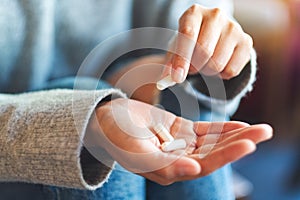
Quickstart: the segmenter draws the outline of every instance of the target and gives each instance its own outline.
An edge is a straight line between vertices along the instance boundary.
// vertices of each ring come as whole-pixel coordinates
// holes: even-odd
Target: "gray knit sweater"
[[[75,0],[42,0],[0,0],[0,80],[0,103],[0,181],[19,181],[77,188],[95,189],[101,186],[108,177],[111,169],[96,161],[88,164],[84,163],[86,154],[82,153],[82,142],[90,116],[96,105],[106,96],[114,94],[120,97],[126,97],[123,93],[116,89],[104,89],[96,91],[72,90],[53,90],[37,92],[25,92],[31,89],[45,85],[49,80],[67,76],[74,76],[85,56],[100,42],[112,35],[133,27],[148,26],[160,26],[176,29],[178,19],[184,10],[196,2],[210,6],[215,6],[231,8],[224,0],[205,1],[197,0],[189,1],[175,0],[171,1],[165,0]],[[243,79],[244,84],[232,93],[232,100],[239,100],[251,87],[250,74],[255,74],[249,69]]]

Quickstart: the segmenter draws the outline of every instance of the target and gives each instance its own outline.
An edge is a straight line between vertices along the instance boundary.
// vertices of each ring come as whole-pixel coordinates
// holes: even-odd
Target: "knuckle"
[[[248,46],[251,48],[253,45],[253,39],[249,34],[245,33],[245,42],[247,45]]]
[[[227,26],[227,32],[234,35],[235,37],[240,38],[244,33],[242,27],[236,22],[232,21],[228,21]]]
[[[228,33],[229,32],[231,33],[237,30],[236,23],[230,21],[227,26]]]
[[[169,170],[163,169],[161,173],[162,178],[163,176],[164,181],[170,181],[173,177],[173,175]]]
[[[197,12],[200,8],[201,6],[198,4],[193,4],[189,9],[188,8],[189,12],[193,13]]]
[[[179,19],[179,23],[181,23],[185,22],[185,18],[188,16],[192,15],[196,13],[198,13],[201,8],[202,7],[198,4],[193,4],[192,6],[183,13]]]
[[[214,8],[210,10],[211,15],[215,18],[218,18],[222,16],[222,12],[220,8]]]
[[[228,79],[229,79],[238,75],[239,73],[239,71],[231,67],[227,67],[224,72],[225,77]]]
[[[181,29],[181,31],[180,32],[188,36],[193,37],[195,33],[193,32],[195,32],[193,27],[191,26],[187,26],[189,25],[185,26]]]
[[[224,67],[222,64],[215,61],[213,61],[213,69],[215,72],[219,72],[218,73],[223,71]]]
[[[207,58],[211,58],[213,56],[214,50],[212,46],[211,47],[210,43],[205,42],[201,42],[200,44],[199,42],[199,47],[205,52],[205,56],[207,56]]]
[[[184,14],[180,16],[179,21],[178,19],[179,25],[180,25],[184,23],[186,17],[186,13],[184,13]]]

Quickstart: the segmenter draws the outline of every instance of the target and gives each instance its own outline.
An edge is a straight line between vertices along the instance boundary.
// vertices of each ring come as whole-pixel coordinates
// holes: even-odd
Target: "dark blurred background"
[[[293,200],[300,199],[300,0],[234,0],[235,4],[235,17],[241,24],[246,32],[253,36],[254,42],[254,46],[258,55],[258,75],[253,92],[243,99],[240,108],[232,119],[245,121],[251,123],[269,123],[274,129],[274,136],[273,140],[259,145],[257,152],[235,163],[234,167],[248,182],[251,192],[245,199],[262,200]]]

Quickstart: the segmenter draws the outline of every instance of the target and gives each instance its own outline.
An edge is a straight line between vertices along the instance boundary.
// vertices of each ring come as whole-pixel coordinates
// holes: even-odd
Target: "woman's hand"
[[[165,55],[152,55],[140,58],[126,66],[120,71],[113,75],[109,80],[111,84],[116,86],[126,92],[132,98],[155,105],[159,93],[155,83],[164,77],[170,74],[175,82],[180,83],[186,79],[188,73],[192,74],[199,73],[206,75],[218,75],[225,79],[229,79],[238,75],[246,65],[250,58],[250,53],[253,46],[253,42],[251,37],[243,31],[240,25],[232,20],[227,16],[218,8],[212,9],[206,8],[199,5],[193,5],[180,17],[179,24],[178,34],[174,41],[170,43],[170,51]]]
[[[199,73],[206,75],[219,75],[224,79],[229,79],[238,75],[250,59],[250,54],[253,44],[252,38],[242,30],[241,26],[232,20],[218,8],[210,9],[196,4],[187,9],[180,18],[179,23],[178,35],[173,44],[171,44],[174,54],[169,55],[169,65],[170,67],[165,70],[164,75],[171,74],[172,78],[175,82],[180,83],[184,81],[188,73]]]
[[[187,180],[193,179],[204,176],[212,172],[228,163],[239,159],[255,150],[256,144],[268,139],[272,136],[272,129],[267,125],[257,125],[251,126],[245,123],[239,122],[216,122],[212,123],[206,122],[193,122],[174,115],[170,113],[145,103],[133,100],[120,98],[106,103],[96,110],[98,129],[93,138],[98,138],[93,141],[95,144],[98,139],[98,145],[105,149],[110,155],[115,160],[128,170],[138,174],[158,183],[164,185],[170,184],[176,181]],[[186,149],[167,153],[160,150],[162,141],[157,137],[153,127],[159,123],[163,124],[170,132],[174,138],[184,138],[188,145]]]

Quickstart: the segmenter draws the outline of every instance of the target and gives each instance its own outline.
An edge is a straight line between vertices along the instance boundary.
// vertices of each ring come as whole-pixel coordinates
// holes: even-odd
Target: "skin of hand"
[[[135,100],[119,98],[105,103],[96,109],[93,125],[94,133],[96,138],[93,142],[98,144],[108,152],[110,156],[125,168],[130,171],[162,185],[168,185],[177,181],[190,180],[204,176],[209,174],[228,163],[235,161],[254,151],[257,144],[272,137],[272,128],[265,124],[249,126],[251,125],[241,122],[193,122],[174,115],[168,112],[148,104]],[[152,127],[161,122],[175,139],[180,138],[184,138],[189,146],[184,150],[178,150],[166,153],[160,150],[161,142]],[[206,156],[199,157],[199,153],[206,152]]]
[[[154,104],[158,103],[159,95],[160,91],[156,87],[156,83],[161,77],[161,75],[165,66],[166,61],[166,57],[163,55],[151,55],[149,56],[145,56],[138,59],[132,62],[125,66],[120,70],[111,76],[108,81],[112,85],[121,89],[132,99],[138,100],[150,104]]]
[[[195,4],[185,11],[179,20],[178,36],[171,45],[176,53],[169,55],[169,69],[165,70],[164,75],[171,74],[172,78],[175,82],[180,83],[184,81],[188,73],[199,73],[210,76],[213,75],[218,75],[225,79],[233,78],[239,74],[250,59],[250,52],[253,46],[253,42],[252,37],[245,33],[239,24],[231,19],[218,8],[211,9]]]
[[[119,163],[128,170],[160,184],[165,185],[178,181],[195,179],[209,174],[228,163],[235,161],[254,151],[257,143],[270,139],[272,135],[272,128],[267,125],[250,125],[240,122],[193,122],[179,117],[150,105],[155,103],[158,95],[155,83],[163,77],[171,73],[173,80],[179,83],[185,79],[188,73],[192,74],[200,72],[205,75],[219,75],[224,79],[229,79],[239,74],[249,60],[253,43],[251,37],[245,33],[237,23],[231,20],[218,9],[210,9],[194,5],[181,16],[179,23],[179,34],[172,45],[176,54],[149,56],[141,58],[131,63],[112,76],[109,82],[124,91],[132,98],[149,104],[127,99],[117,99],[103,105],[96,110],[97,122],[101,131],[97,131],[99,144]],[[160,148],[161,142],[152,127],[158,123],[162,123],[175,138],[184,138],[188,144],[187,149],[168,153],[162,152]]]
[[[151,55],[140,58],[126,66],[111,77],[109,81],[113,86],[118,82],[118,87],[127,93],[131,98],[152,104],[157,103],[159,92],[156,87],[155,83],[162,78],[170,74],[175,82],[180,83],[184,81],[188,73],[191,74],[199,73],[210,76],[217,75],[224,79],[229,79],[238,75],[249,61],[250,57],[250,52],[253,46],[252,38],[244,32],[239,24],[231,19],[218,8],[211,9],[195,4],[185,11],[180,18],[179,23],[178,34],[174,41],[170,44],[170,51],[165,55]],[[133,92],[131,91],[135,82],[139,83],[139,87]],[[152,64],[152,70],[145,73],[145,68]],[[139,79],[147,79],[149,84],[140,85],[144,81]]]

